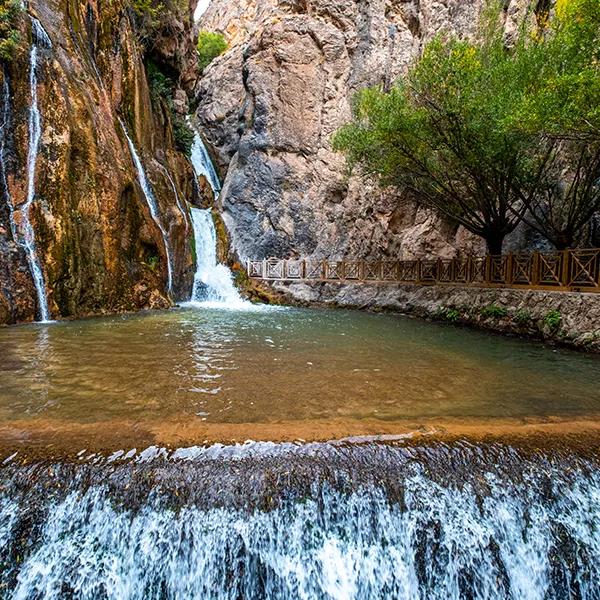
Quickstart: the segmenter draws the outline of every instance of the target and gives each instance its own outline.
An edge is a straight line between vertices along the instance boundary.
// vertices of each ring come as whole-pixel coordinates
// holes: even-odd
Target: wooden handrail
[[[403,283],[427,286],[436,285],[458,285],[468,287],[487,287],[566,291],[600,292],[600,248],[567,250],[548,253],[533,252],[529,254],[515,253],[499,256],[473,257],[446,259],[418,259],[405,261],[386,259],[382,261],[306,259],[281,259],[247,260],[247,271],[250,278],[268,281],[325,281],[353,283]]]

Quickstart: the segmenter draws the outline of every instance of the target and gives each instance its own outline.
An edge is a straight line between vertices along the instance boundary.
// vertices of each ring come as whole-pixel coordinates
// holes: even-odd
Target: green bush
[[[21,40],[21,36],[17,27],[19,18],[23,11],[22,5],[19,0],[0,0],[0,59],[7,62],[11,60]]]
[[[171,78],[170,78],[162,72],[157,64],[150,60],[146,62],[146,69],[152,101],[157,105],[163,100],[169,111],[174,134],[175,147],[189,158],[191,154],[194,136],[194,132],[184,119],[175,112],[173,101],[173,90],[175,85]]]
[[[191,157],[192,148],[194,139],[194,131],[188,124],[186,121],[179,117],[173,117],[173,130],[175,142],[175,147],[189,158]]]
[[[146,264],[150,269],[150,270],[155,271],[158,266],[159,262],[159,257],[155,256],[151,256],[147,259]]]
[[[435,319],[451,322],[457,322],[460,318],[461,315],[458,309],[449,307],[439,307],[435,310],[433,315]]]
[[[517,324],[522,325],[526,325],[531,322],[532,318],[531,314],[527,311],[523,309],[520,309],[515,315],[514,320]]]
[[[562,322],[562,318],[561,313],[557,310],[551,310],[545,315],[543,322],[550,330],[555,331],[559,328]]]
[[[456,322],[460,319],[460,314],[458,310],[454,308],[447,308],[445,311],[445,319],[448,321],[452,322]]]
[[[165,100],[172,106],[172,91],[174,86],[174,82],[160,70],[160,68],[154,62],[150,60],[146,62],[146,69],[151,96],[154,102],[159,102],[161,98]]]
[[[228,45],[224,37],[221,33],[205,31],[201,31],[198,37],[197,48],[199,59],[199,68],[203,71],[215,58],[223,53],[227,50]]]
[[[491,304],[491,305],[484,307],[481,311],[482,316],[485,318],[489,318],[500,319],[504,318],[509,314],[506,308],[500,306],[495,304]]]

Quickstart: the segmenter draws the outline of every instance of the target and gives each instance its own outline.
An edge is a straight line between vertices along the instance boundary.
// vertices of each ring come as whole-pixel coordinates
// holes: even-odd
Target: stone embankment
[[[448,285],[422,286],[408,284],[376,283],[345,284],[322,282],[278,282],[272,287],[290,302],[305,305],[316,305],[390,311],[531,338],[593,352],[600,352],[600,293],[557,292],[510,289],[461,287]]]

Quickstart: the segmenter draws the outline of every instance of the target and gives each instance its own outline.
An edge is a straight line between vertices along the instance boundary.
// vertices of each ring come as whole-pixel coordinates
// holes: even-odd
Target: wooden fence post
[[[570,251],[567,249],[562,252],[562,258],[561,281],[561,285],[564,287],[569,287],[570,281],[570,259],[571,261]]]
[[[540,284],[541,278],[541,264],[540,255],[539,251],[534,251],[531,260],[531,284],[536,286]]]
[[[506,258],[505,275],[504,273],[505,285],[512,285],[514,278],[514,271],[513,273],[514,266],[514,262],[513,253],[509,252]]]

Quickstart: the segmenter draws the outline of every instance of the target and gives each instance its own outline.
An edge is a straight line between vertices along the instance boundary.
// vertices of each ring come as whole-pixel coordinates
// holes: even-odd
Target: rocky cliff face
[[[443,29],[465,36],[473,32],[484,0],[243,0],[233,3],[226,0],[214,0],[199,25],[205,29],[224,32],[231,48],[208,67],[198,87],[198,118],[222,174],[227,174],[221,199],[224,218],[230,230],[235,249],[242,258],[276,256],[378,257],[453,256],[458,248],[483,251],[481,243],[462,230],[442,222],[391,190],[381,190],[372,182],[347,174],[344,158],[331,151],[330,136],[350,118],[351,98],[359,88],[370,85],[389,85],[408,67],[431,37]],[[507,34],[515,30],[521,2],[507,2],[505,15]]]
[[[190,284],[192,264],[188,240],[188,222],[183,200],[192,194],[192,170],[184,156],[175,149],[170,111],[163,99],[152,99],[144,62],[150,59],[175,80],[183,111],[187,103],[185,91],[194,88],[195,68],[190,16],[171,16],[155,30],[152,43],[142,44],[135,16],[127,0],[42,0],[29,2],[28,12],[39,20],[42,30],[25,13],[21,23],[23,41],[14,60],[2,68],[2,125],[4,134],[1,148],[2,180],[0,211],[0,323],[34,319],[39,310],[27,246],[27,220],[31,225],[51,316],[60,317],[170,305]],[[126,136],[126,131],[137,150],[155,200],[156,217],[145,193]],[[36,92],[40,121],[39,152],[32,152],[32,104]],[[38,85],[32,85],[32,50],[35,46],[37,66],[34,70]],[[168,291],[169,265],[172,272],[172,295]],[[26,210],[29,192],[33,195],[30,210]]]

